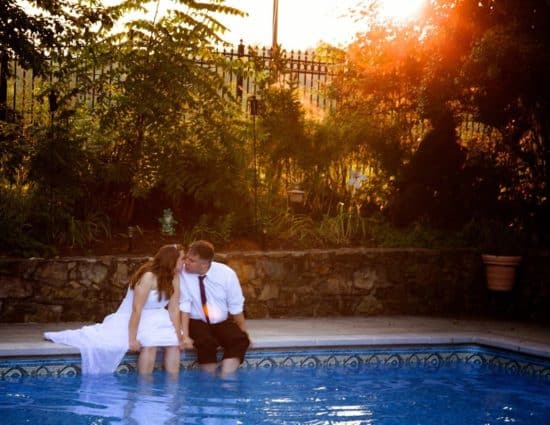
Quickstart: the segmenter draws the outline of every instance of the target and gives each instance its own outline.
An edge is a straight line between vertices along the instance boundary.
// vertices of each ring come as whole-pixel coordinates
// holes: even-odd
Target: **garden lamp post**
[[[257,142],[256,131],[256,117],[258,113],[258,101],[257,96],[253,95],[248,98],[250,116],[252,117],[253,144],[253,157],[254,179],[254,231],[256,234],[257,228],[257,209],[258,211],[257,202],[258,183],[257,172],[257,159],[256,146]]]
[[[303,205],[305,202],[305,198],[306,194],[304,190],[300,189],[300,186],[296,186],[292,189],[287,191],[288,196],[289,200],[290,203],[296,205]]]
[[[295,213],[303,213],[305,210],[306,192],[297,185],[295,185],[293,189],[287,190],[288,202],[290,205],[291,210]]]
[[[55,113],[59,107],[58,102],[58,95],[55,90],[51,90],[48,96],[48,103],[50,114],[50,119],[49,142],[53,144],[55,141],[55,133],[54,123]],[[55,204],[53,183],[50,176],[48,185],[49,195],[49,202],[48,206],[49,212],[49,237],[53,238],[53,231],[55,222],[54,215],[54,204]],[[48,153],[50,162],[50,166],[51,168],[54,160],[54,154],[53,149],[49,149]]]
[[[273,10],[272,31],[272,49],[274,52],[276,48],[277,50],[278,39],[277,41],[278,35],[278,0],[273,0]]]
[[[58,96],[56,91],[52,89],[48,95],[48,101],[50,113],[50,124],[53,129],[54,119],[54,115],[58,108]]]
[[[8,62],[8,56],[5,52],[0,55],[0,120],[5,121],[7,118],[7,83],[8,71],[7,71],[9,63]]]

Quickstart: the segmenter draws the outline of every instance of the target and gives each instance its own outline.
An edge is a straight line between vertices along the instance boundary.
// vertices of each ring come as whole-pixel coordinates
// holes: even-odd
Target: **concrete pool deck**
[[[253,343],[252,349],[264,349],[310,347],[371,346],[453,344],[477,344],[550,358],[550,326],[502,320],[437,318],[412,316],[377,316],[372,317],[305,318],[301,319],[259,319],[247,321],[250,335]],[[80,328],[84,323],[72,323],[0,323],[0,357],[49,356],[80,354],[75,348],[53,343],[43,339],[43,332],[67,329]]]

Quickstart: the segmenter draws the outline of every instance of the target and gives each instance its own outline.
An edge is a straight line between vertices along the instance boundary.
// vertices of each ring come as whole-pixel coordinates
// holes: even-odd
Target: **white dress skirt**
[[[132,309],[134,291],[129,288],[124,299],[116,312],[105,317],[102,323],[86,326],[79,329],[44,333],[45,338],[54,342],[76,347],[80,350],[82,361],[82,374],[114,373],[129,348],[129,321]],[[157,290],[151,290],[142,311],[137,332],[137,339],[142,347],[155,347],[178,346],[178,339],[173,324],[166,309],[169,300],[162,298],[159,302]]]

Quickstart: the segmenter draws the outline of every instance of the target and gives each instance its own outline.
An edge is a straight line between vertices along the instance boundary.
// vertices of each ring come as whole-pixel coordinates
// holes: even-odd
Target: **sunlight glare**
[[[291,49],[303,50],[317,46],[321,41],[341,46],[351,42],[356,33],[364,30],[365,25],[357,22],[349,15],[350,8],[356,8],[361,4],[361,0],[295,0],[278,0],[278,42],[286,49]],[[268,47],[272,44],[273,0],[225,0],[223,4],[240,9],[249,16],[243,17],[213,14],[228,29],[221,37],[236,46],[242,39],[245,45],[255,45]],[[178,2],[177,0],[160,0],[159,7],[159,17],[164,15],[168,9],[172,9]],[[156,9],[157,1],[151,0],[146,6],[145,18],[152,20]],[[119,4],[124,0],[102,0],[103,4],[110,5]],[[133,19],[141,15],[135,11],[129,17]],[[209,3],[216,0],[208,0]]]
[[[278,41],[285,49],[304,49],[313,48],[321,41],[337,45],[345,44],[351,41],[356,32],[361,30],[348,13],[350,7],[356,6],[360,0],[300,0],[278,0]],[[243,38],[245,44],[270,46],[272,39],[272,24],[273,0],[226,0],[227,4],[241,9],[250,15],[245,18],[223,18],[222,21],[227,23],[230,30],[226,38],[234,43]]]
[[[426,0],[378,0],[378,15],[383,20],[389,20],[398,23],[402,23],[408,20],[416,18],[420,13],[426,3]]]

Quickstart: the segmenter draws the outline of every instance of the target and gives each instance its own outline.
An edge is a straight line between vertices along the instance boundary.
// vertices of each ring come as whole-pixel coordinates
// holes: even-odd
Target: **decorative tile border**
[[[528,375],[542,378],[550,381],[550,359],[543,358],[475,345],[443,345],[441,346],[388,346],[375,348],[371,347],[335,348],[304,350],[280,350],[252,351],[248,353],[243,364],[244,367],[326,367],[341,366],[357,368],[363,367],[376,368],[388,367],[392,368],[407,367],[420,367],[436,369],[443,366],[456,366],[465,364],[474,367],[505,371],[506,373]]]
[[[488,368],[514,374],[528,375],[550,381],[550,359],[543,358],[473,345],[443,345],[441,346],[425,346],[347,347],[305,349],[253,350],[248,352],[242,367],[255,368],[288,367],[327,367],[342,366],[355,368],[364,367],[380,368],[385,367],[395,368],[404,367],[421,367],[435,369],[444,366],[463,364],[478,368]],[[24,376],[73,376],[81,373],[79,356],[59,357],[0,358],[0,379],[18,378]],[[136,372],[136,354],[130,354],[125,357],[116,371],[120,374]],[[197,367],[195,352],[185,352],[182,356],[182,369],[191,369]],[[160,369],[161,362],[157,365]]]

